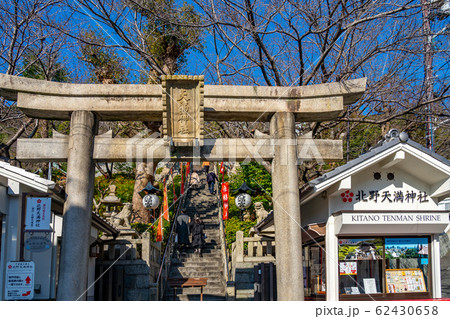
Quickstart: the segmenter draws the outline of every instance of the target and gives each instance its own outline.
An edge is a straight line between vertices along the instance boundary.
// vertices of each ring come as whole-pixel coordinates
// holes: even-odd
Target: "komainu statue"
[[[262,203],[263,202],[255,202],[254,205],[257,219],[257,223],[259,223],[264,219],[267,217],[268,213],[265,209]]]
[[[132,204],[130,203],[126,203],[123,207],[123,208],[119,213],[115,213],[111,215],[111,222],[115,228],[131,228],[130,221],[130,217],[132,213]]]

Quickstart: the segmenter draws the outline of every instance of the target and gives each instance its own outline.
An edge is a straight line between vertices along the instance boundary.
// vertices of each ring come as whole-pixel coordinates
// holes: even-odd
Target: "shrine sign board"
[[[25,231],[51,231],[50,227],[51,213],[51,197],[28,197],[26,204],[26,210]]]
[[[7,300],[32,300],[34,296],[34,282],[35,266],[33,261],[25,262],[14,262],[12,261],[7,263],[6,271],[5,298]]]
[[[162,97],[163,109],[163,136],[171,139],[173,146],[194,146],[194,142],[198,145],[202,145],[204,118],[204,80],[203,76],[196,76],[171,75],[162,77],[162,85],[163,93]]]

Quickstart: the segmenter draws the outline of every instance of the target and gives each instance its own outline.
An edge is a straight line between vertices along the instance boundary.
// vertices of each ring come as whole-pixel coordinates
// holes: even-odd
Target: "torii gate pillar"
[[[286,112],[273,114],[270,123],[270,132],[272,137],[276,142],[274,158],[272,162],[272,183],[275,233],[276,251],[277,283],[278,301],[300,301],[304,300],[302,252],[299,191],[297,159],[298,161],[295,131],[295,119],[294,114]]]
[[[61,252],[59,281],[57,293],[57,300],[71,301],[78,300],[85,300],[83,295],[86,291],[88,271],[89,254],[88,256],[91,224],[91,217],[94,188],[94,178],[95,174],[93,160],[94,138],[97,126],[95,116],[92,112],[84,111],[74,111],[71,115],[67,165],[66,200],[64,208]]]

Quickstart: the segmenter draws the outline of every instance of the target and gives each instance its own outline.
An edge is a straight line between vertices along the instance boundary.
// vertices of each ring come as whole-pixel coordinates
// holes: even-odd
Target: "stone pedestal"
[[[271,137],[275,140],[275,155],[272,164],[272,183],[276,249],[277,281],[278,301],[289,301],[304,300],[302,253],[299,192],[297,162],[297,148],[295,134],[295,119],[293,113],[275,113],[272,118],[270,124]]]
[[[67,168],[67,182],[66,187],[67,197],[64,209],[60,269],[57,296],[57,300],[73,301],[78,300],[85,300],[85,296],[88,274],[89,244],[91,224],[94,178],[93,150],[96,127],[95,115],[91,112],[83,111],[74,111],[71,116]]]
[[[137,239],[139,236],[138,232],[134,229],[124,228],[118,228],[120,232],[119,237],[118,235],[117,239],[123,239],[128,240]]]

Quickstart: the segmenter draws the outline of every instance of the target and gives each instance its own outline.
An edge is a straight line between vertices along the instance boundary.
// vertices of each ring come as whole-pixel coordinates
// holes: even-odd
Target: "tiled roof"
[[[331,178],[340,174],[381,153],[394,146],[402,143],[407,144],[429,155],[445,164],[445,165],[450,166],[450,161],[434,152],[415,142],[409,139],[405,142],[401,142],[399,138],[396,137],[387,142],[381,143],[377,146],[371,149],[366,153],[353,160],[352,160],[341,166],[309,182],[307,186],[313,187]]]

